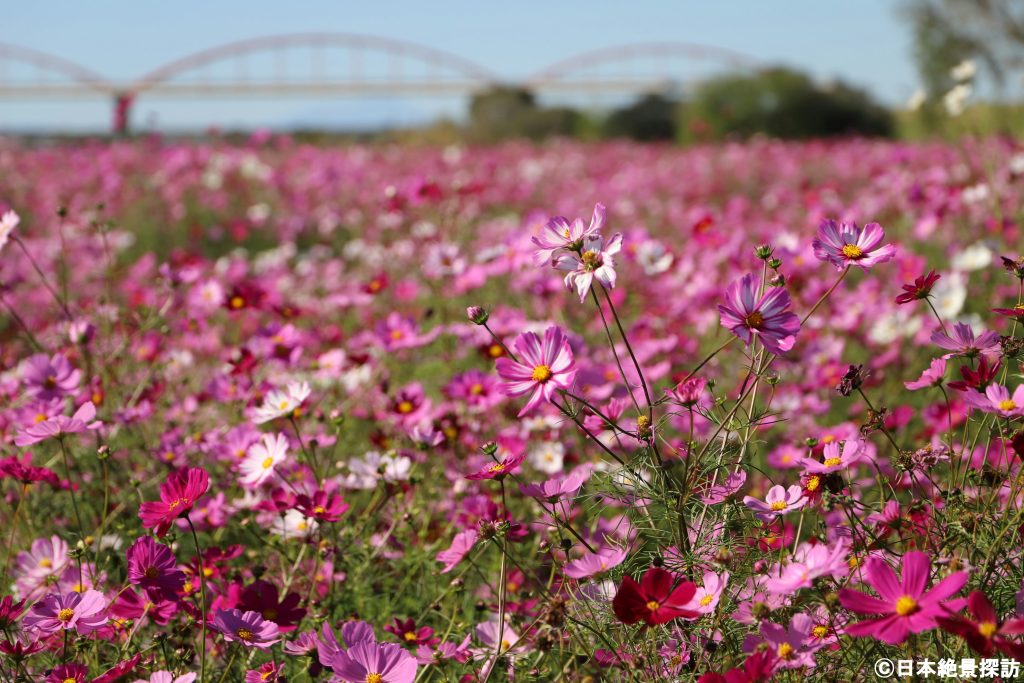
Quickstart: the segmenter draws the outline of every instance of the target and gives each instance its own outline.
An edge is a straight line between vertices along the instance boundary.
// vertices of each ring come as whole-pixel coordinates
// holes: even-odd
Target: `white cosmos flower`
[[[409,458],[390,454],[382,454],[376,451],[369,451],[361,458],[354,458],[348,462],[348,468],[350,473],[345,480],[345,487],[352,489],[371,489],[376,487],[378,482],[382,479],[387,482],[391,482],[407,480],[412,463]]]
[[[932,290],[932,303],[940,317],[947,321],[955,318],[963,308],[967,296],[966,277],[962,272],[953,272],[944,275],[936,284]]]
[[[919,331],[922,325],[922,320],[903,306],[889,313],[880,316],[873,325],[868,334],[870,340],[877,344],[883,345],[891,343],[902,337],[911,337]]]
[[[547,474],[554,474],[562,471],[565,449],[562,443],[551,441],[545,441],[533,448],[529,453],[529,459],[532,465],[538,470]]]
[[[252,420],[255,424],[261,424],[294,412],[311,393],[310,385],[306,382],[291,382],[284,391],[278,390],[269,391],[262,405],[253,411]]]
[[[286,539],[306,537],[315,531],[318,525],[316,521],[310,518],[305,517],[302,513],[294,509],[290,509],[281,520],[275,520],[270,526],[270,530],[274,533],[281,536]]]
[[[2,250],[6,244],[10,235],[20,222],[20,218],[18,214],[13,211],[6,211],[0,218],[0,250]]]
[[[994,255],[991,249],[982,242],[978,242],[971,245],[962,251],[953,256],[951,260],[951,264],[954,269],[960,271],[974,271],[986,268],[992,264]]]
[[[250,446],[245,457],[239,465],[240,483],[249,487],[258,487],[273,476],[276,466],[286,459],[288,450],[288,440],[281,434],[265,434],[259,442]]]

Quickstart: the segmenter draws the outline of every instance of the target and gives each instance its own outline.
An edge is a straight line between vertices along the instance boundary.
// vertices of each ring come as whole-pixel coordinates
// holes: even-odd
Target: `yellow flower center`
[[[810,476],[807,481],[805,487],[807,490],[812,492],[818,489],[820,485],[820,477],[816,476]]]
[[[542,364],[535,367],[533,370],[531,377],[533,381],[543,383],[549,380],[552,376],[551,369],[546,365]]]
[[[245,303],[244,299],[240,296],[233,296],[230,301],[230,306],[235,309],[238,309],[243,307]]]
[[[264,470],[269,469],[273,466],[274,462],[273,457],[267,457],[262,461],[261,465]]]
[[[404,635],[405,640],[410,642],[414,641],[418,638],[417,637],[416,633],[412,632],[406,632]]]
[[[788,506],[785,501],[777,501],[770,504],[770,509],[774,511],[780,511],[785,510]]]
[[[855,260],[863,257],[864,254],[862,249],[858,246],[854,244],[847,244],[842,249],[843,255],[849,259]]]
[[[289,401],[287,400],[282,400],[278,405],[279,410],[287,410],[289,406]]]
[[[829,458],[825,460],[823,464],[827,467],[838,467],[841,463],[841,458],[837,457],[832,457],[834,458]]]
[[[379,673],[368,673],[365,679],[365,683],[383,683],[383,676]]]
[[[48,419],[47,415],[43,413],[40,413],[35,416],[34,421],[37,424],[42,422]]]
[[[252,641],[254,636],[253,632],[250,630],[245,628],[241,628],[236,631],[236,635],[241,639],[245,641]]]
[[[713,601],[714,597],[711,593],[703,597],[698,603],[703,606],[708,606]]]
[[[71,678],[67,678],[61,683],[78,683],[77,679]]]
[[[764,323],[764,316],[758,311],[753,311],[746,316],[744,320],[747,326],[751,328],[760,328]]]
[[[493,358],[497,358],[503,356],[504,350],[502,346],[496,343],[488,346],[488,355]]]
[[[647,609],[652,612],[657,610],[661,605],[657,602],[652,600],[647,603],[646,604]]]
[[[51,568],[53,564],[51,559],[47,558],[44,558],[39,561],[38,566],[45,568]]]
[[[601,263],[600,257],[599,253],[593,250],[588,250],[581,255],[581,259],[585,267],[589,270],[595,270]]]
[[[393,330],[390,334],[391,339],[396,341],[400,340],[404,337],[404,333],[400,330]]]
[[[896,613],[901,616],[907,616],[916,612],[920,608],[916,600],[910,596],[904,595],[897,600],[895,607]]]
[[[184,499],[180,498],[171,502],[168,506],[168,510],[173,510],[178,507],[184,505],[187,501]]]
[[[821,639],[825,637],[828,633],[828,627],[824,625],[817,625],[812,629],[812,633],[815,638]]]
[[[999,410],[1008,412],[1017,409],[1017,404],[1011,399],[1005,399],[1007,400],[1000,401],[997,405]]]
[[[190,581],[186,581],[183,585],[183,593],[189,594],[194,591],[194,584]]]
[[[794,649],[792,645],[784,642],[778,646],[777,650],[778,658],[786,660],[792,658]]]
[[[317,505],[319,506],[315,506],[313,510],[315,514],[320,515],[324,514],[326,512],[326,508],[323,506]]]
[[[503,461],[502,463],[498,463],[491,465],[488,469],[489,472],[499,472],[505,469],[505,465]]]
[[[483,393],[483,386],[478,383],[474,384],[470,387],[470,394],[475,395],[479,395]]]
[[[65,623],[69,622],[74,616],[74,610],[67,608],[62,608],[57,614],[57,618],[60,622]]]
[[[414,405],[409,401],[401,401],[397,407],[397,411],[402,414],[406,414],[411,413],[414,409]]]
[[[990,622],[983,622],[978,625],[978,630],[981,635],[987,639],[995,635],[998,630],[997,623],[988,621]]]

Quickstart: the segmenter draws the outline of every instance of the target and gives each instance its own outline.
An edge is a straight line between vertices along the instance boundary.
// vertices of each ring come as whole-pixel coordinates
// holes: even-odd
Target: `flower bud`
[[[483,325],[488,321],[489,315],[485,309],[479,306],[471,306],[466,309],[468,319],[473,323],[477,325]]]
[[[772,246],[765,244],[755,247],[755,253],[758,258],[762,260],[766,260],[770,258],[772,254]]]

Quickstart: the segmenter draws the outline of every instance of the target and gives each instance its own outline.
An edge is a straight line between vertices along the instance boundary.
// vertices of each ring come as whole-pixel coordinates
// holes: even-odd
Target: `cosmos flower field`
[[[51,683],[629,681],[873,680],[876,661],[912,659],[957,677],[970,660],[980,678],[1012,680],[1011,660],[1024,660],[1024,433],[1024,152],[1004,138],[928,144],[858,141],[795,144],[766,141],[691,148],[561,142],[481,148],[317,147],[266,134],[243,142],[178,143],[147,139],[34,147],[0,141],[0,680]]]

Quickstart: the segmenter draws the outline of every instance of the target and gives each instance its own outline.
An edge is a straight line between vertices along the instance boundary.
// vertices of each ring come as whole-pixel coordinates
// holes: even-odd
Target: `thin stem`
[[[206,679],[206,650],[207,618],[206,611],[207,607],[205,577],[202,555],[202,551],[199,543],[196,531],[190,517],[186,515],[185,519],[188,523],[195,546],[199,573],[201,596],[200,614],[201,616],[201,664],[200,683],[205,683]]]

